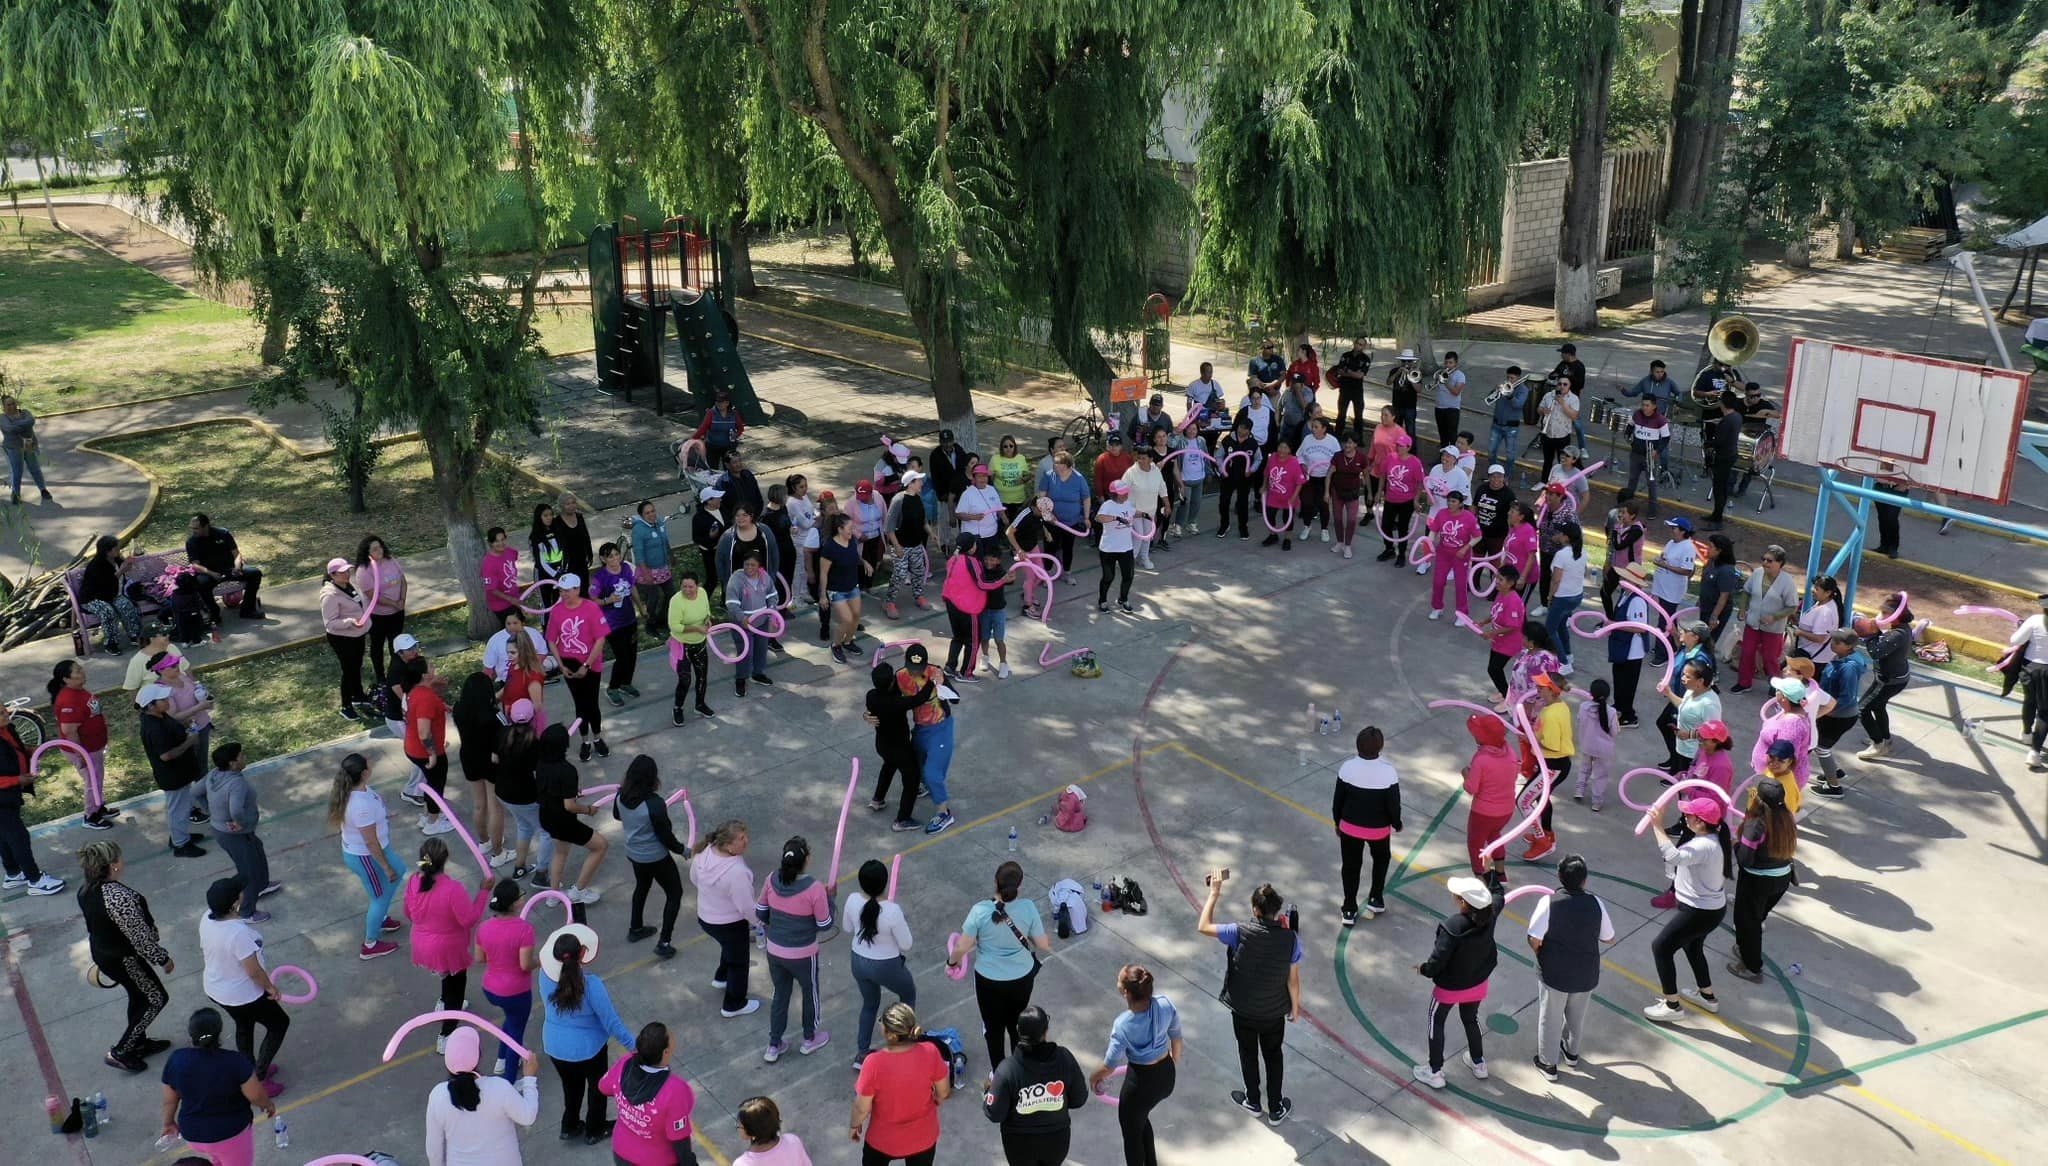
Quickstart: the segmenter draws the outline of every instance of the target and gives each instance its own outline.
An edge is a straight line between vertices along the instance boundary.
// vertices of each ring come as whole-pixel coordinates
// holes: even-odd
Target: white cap
[[[701,491],[698,497],[700,502],[706,502],[715,500],[723,497],[725,492],[720,488],[713,486]]]
[[[1400,361],[1413,361],[1417,359],[1415,352],[1411,349],[1403,348],[1397,358]]]
[[[904,444],[898,442],[888,445],[888,452],[899,461],[911,457],[910,449]]]
[[[1476,908],[1488,907],[1492,901],[1492,893],[1487,884],[1478,878],[1469,876],[1455,876],[1447,880],[1447,887],[1467,903]]]
[[[397,651],[405,651],[417,649],[419,645],[417,638],[409,633],[401,633],[393,642],[393,648]]]
[[[913,487],[924,480],[925,476],[921,471],[909,470],[902,475],[900,481],[905,488]]]
[[[138,692],[136,699],[136,708],[143,708],[157,701],[170,699],[174,694],[171,688],[161,684],[151,683],[143,686]]]
[[[582,582],[581,577],[572,573],[560,576],[557,582],[560,588],[567,589],[580,589]]]
[[[1496,463],[1489,466],[1488,474],[1500,474],[1505,475],[1507,472],[1505,465]]]

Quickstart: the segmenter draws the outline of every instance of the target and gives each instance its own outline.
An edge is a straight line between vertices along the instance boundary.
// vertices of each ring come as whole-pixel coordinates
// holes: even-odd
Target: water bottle
[[[1341,714],[1341,710],[1333,710],[1331,720],[1331,730],[1334,735],[1342,736],[1343,731],[1343,724]]]
[[[1012,853],[1018,852],[1019,846],[1019,832],[1014,825],[1009,828],[1007,836],[1007,850]]]
[[[1106,912],[1109,908],[1109,896],[1105,886],[1101,881],[1097,881],[1092,884],[1095,895],[1100,905],[1100,909]]]
[[[153,1146],[154,1151],[159,1154],[166,1153],[182,1143],[183,1139],[180,1134],[175,1132],[161,1135],[156,1141]]]
[[[98,1113],[97,1108],[88,1102],[82,1106],[83,1132],[86,1138],[96,1138],[99,1132]]]
[[[1307,709],[1307,719],[1309,727],[1312,731],[1318,728],[1320,723],[1316,706],[1314,702],[1309,702]]]
[[[1978,742],[1982,731],[1983,723],[1981,719],[1965,719],[1962,726],[1965,737],[1974,744]]]
[[[1319,736],[1326,736],[1330,734],[1332,730],[1332,717],[1325,715],[1319,719],[1317,731]]]
[[[1796,962],[1789,965],[1788,970],[1793,976],[1799,976],[1804,972],[1801,963]]]
[[[96,1091],[91,1098],[91,1104],[96,1112],[97,1125],[104,1126],[110,1124],[110,1117],[107,1099],[102,1091]]]
[[[1310,748],[1308,744],[1304,742],[1297,745],[1297,755],[1298,767],[1307,768]]]
[[[281,1149],[288,1148],[290,1144],[288,1127],[285,1119],[280,1115],[274,1119],[273,1126],[274,1139],[276,1148]]]
[[[1286,918],[1288,930],[1299,934],[1299,912],[1296,906],[1289,903],[1286,909]]]

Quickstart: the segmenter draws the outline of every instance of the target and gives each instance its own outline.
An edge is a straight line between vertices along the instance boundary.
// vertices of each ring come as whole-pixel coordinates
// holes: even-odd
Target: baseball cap
[[[925,476],[921,471],[912,470],[904,473],[900,479],[905,488],[909,488],[923,481]]]
[[[416,637],[409,633],[401,633],[393,642],[392,647],[397,651],[404,651],[413,650],[419,648],[419,642]]]
[[[174,653],[164,653],[163,659],[149,669],[159,674],[177,670],[184,662],[182,657]]]
[[[922,641],[908,645],[905,650],[904,657],[906,665],[915,666],[923,665],[929,663],[929,653]]]
[[[1119,496],[1130,494],[1130,487],[1128,483],[1118,480],[1110,484],[1109,489],[1111,493]]]
[[[1161,406],[1165,403],[1163,394],[1157,393],[1153,393],[1150,398],[1150,404],[1154,406]]]
[[[699,502],[705,502],[714,501],[723,497],[726,492],[721,489],[715,486],[713,486],[702,491],[699,495]]]
[[[1462,491],[1453,489],[1447,492],[1445,496],[1447,500],[1454,499],[1462,502],[1466,500],[1466,494]]]
[[[1397,359],[1400,361],[1413,361],[1417,359],[1416,355],[1412,349],[1404,348],[1399,353]]]
[[[864,479],[856,483],[855,492],[858,497],[866,498],[871,496],[874,489],[872,481]]]
[[[1563,691],[1559,679],[1555,674],[1544,672],[1536,674],[1533,681],[1536,686],[1555,692]]]
[[[136,708],[142,708],[160,700],[172,698],[173,692],[168,686],[152,683],[143,686],[138,692],[136,698]]]
[[[565,590],[572,590],[580,588],[582,584],[581,577],[572,573],[560,576],[558,580],[559,587]]]
[[[1489,466],[1487,473],[1490,475],[1498,474],[1505,475],[1507,471],[1505,466],[1497,463]]]
[[[941,429],[939,436],[942,443],[949,443],[955,440],[955,432],[949,428]]]
[[[1695,527],[1687,517],[1678,516],[1667,520],[1666,525],[1688,535],[1692,534]]]
[[[326,563],[325,573],[329,575],[352,568],[352,566],[346,558],[336,557],[331,559]]]
[[[1771,679],[1770,685],[1774,692],[1788,702],[1794,704],[1802,704],[1808,695],[1805,683],[1796,678],[1788,677],[1780,677]]]
[[[522,698],[514,702],[510,708],[509,713],[511,721],[515,724],[530,724],[535,716],[535,709],[531,700]]]
[[[1783,804],[1785,797],[1784,784],[1773,778],[1766,778],[1757,784],[1756,792],[1760,800],[1767,805],[1778,806]]]
[[[836,501],[836,497],[835,493],[829,490],[821,490],[819,497],[819,501]]]
[[[1447,880],[1447,885],[1451,892],[1475,908],[1488,907],[1492,901],[1492,892],[1485,882],[1478,878],[1470,876],[1455,876]]]
[[[1702,724],[1696,732],[1700,739],[1716,741],[1726,745],[1731,739],[1730,730],[1722,720],[1711,720]]]
[[[910,455],[910,451],[907,446],[899,442],[895,442],[890,444],[887,448],[889,453],[899,460],[907,459]]]
[[[972,466],[969,473],[974,476],[987,476],[991,473],[991,469],[988,463],[982,462]]]
[[[1794,760],[1796,756],[1796,748],[1792,741],[1780,739],[1772,741],[1768,748],[1768,757],[1777,760]]]
[[[223,914],[234,906],[240,899],[246,884],[242,879],[234,877],[225,877],[216,880],[208,886],[205,897],[210,912],[217,916]]]
[[[1695,817],[1711,825],[1719,824],[1723,816],[1723,805],[1712,797],[1694,797],[1680,803],[1680,809],[1682,813]]]
[[[1106,440],[1109,445],[1119,445],[1124,443],[1124,437],[1122,432],[1113,430],[1107,436]]]
[[[444,1065],[451,1074],[475,1071],[480,1059],[480,1041],[477,1031],[473,1028],[465,1025],[459,1027],[447,1037],[444,1043]]]
[[[1711,632],[1711,627],[1706,622],[1699,620],[1692,620],[1683,625],[1680,630],[1691,634],[1703,641],[1709,639]]]

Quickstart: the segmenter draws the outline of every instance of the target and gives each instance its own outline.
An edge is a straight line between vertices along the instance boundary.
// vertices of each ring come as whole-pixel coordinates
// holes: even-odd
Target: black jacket
[[[968,485],[967,471],[969,454],[965,448],[955,443],[951,454],[947,453],[943,446],[934,447],[928,459],[932,487],[936,495],[942,498],[957,498]]]
[[[590,516],[579,513],[577,522],[573,527],[567,524],[559,514],[553,519],[550,529],[562,551],[563,573],[574,573],[587,584],[593,559],[593,546],[590,534]]]
[[[879,720],[874,737],[876,750],[883,755],[898,754],[908,750],[912,743],[911,712],[931,698],[933,689],[929,681],[913,694],[901,694],[893,669],[886,664],[877,664],[874,670],[875,685],[866,696],[865,709]],[[884,672],[888,673],[885,686],[881,680]]]
[[[1087,1104],[1089,1089],[1077,1061],[1069,1051],[1049,1040],[1028,1046],[1019,1045],[1015,1054],[1003,1060],[983,1098],[985,1115],[1008,1132],[1023,1134],[1061,1133],[1070,1127],[1071,1111]]]
[[[1489,871],[1485,879],[1492,893],[1492,904],[1486,909],[1470,912],[1462,911],[1437,925],[1433,950],[1421,967],[1421,973],[1430,978],[1437,987],[1452,991],[1472,988],[1486,981],[1497,964],[1498,952],[1494,935],[1494,926],[1504,905],[1504,879],[1499,871]]]
[[[1331,815],[1338,823],[1371,829],[1402,829],[1399,785],[1397,780],[1383,784],[1356,784],[1345,779],[1344,771],[1342,767],[1334,790]],[[1376,777],[1392,773],[1391,767],[1381,771],[1375,767],[1370,772]]]

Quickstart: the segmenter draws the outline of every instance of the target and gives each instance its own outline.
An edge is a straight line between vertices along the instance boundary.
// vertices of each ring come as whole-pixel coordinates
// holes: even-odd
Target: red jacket
[[[1471,813],[1489,816],[1512,815],[1515,803],[1515,792],[1520,773],[1520,765],[1514,752],[1507,748],[1508,728],[1498,717],[1476,713],[1468,717],[1467,728],[1475,743],[1476,749],[1465,771],[1464,790],[1472,797]]]
[[[1120,479],[1126,470],[1134,464],[1134,457],[1127,452],[1106,451],[1093,462],[1094,497],[1098,503],[1108,500],[1110,484]]]

